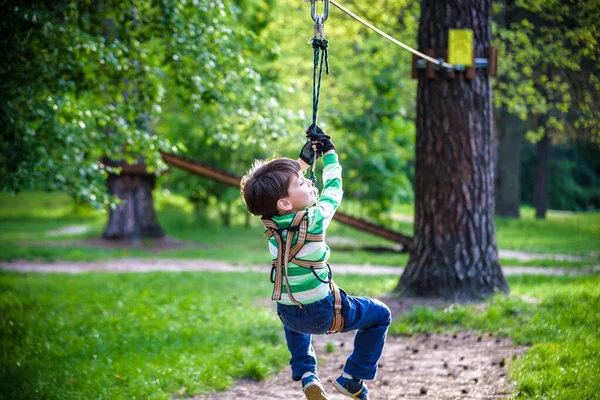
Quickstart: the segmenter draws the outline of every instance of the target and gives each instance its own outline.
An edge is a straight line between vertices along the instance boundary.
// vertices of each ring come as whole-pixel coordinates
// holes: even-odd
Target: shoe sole
[[[361,399],[355,396],[347,390],[336,381],[333,381],[332,383],[335,389],[342,394],[353,399],[357,400],[361,400]]]
[[[304,389],[304,393],[306,397],[307,400],[327,400],[328,398],[323,389],[320,385],[318,385],[314,384],[309,386]]]

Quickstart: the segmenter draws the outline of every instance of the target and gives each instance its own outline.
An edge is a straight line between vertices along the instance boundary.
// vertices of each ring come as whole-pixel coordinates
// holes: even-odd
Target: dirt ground
[[[427,400],[474,399],[481,400],[502,399],[510,396],[513,389],[507,375],[508,364],[517,356],[525,351],[525,347],[513,346],[510,340],[486,334],[481,335],[473,332],[462,332],[455,334],[440,334],[408,336],[388,336],[376,379],[368,382],[371,400],[412,399]],[[195,400],[279,399],[291,400],[304,399],[300,383],[291,381],[289,367],[285,367],[279,374],[262,381],[240,380],[227,391],[191,398]],[[313,343],[319,359],[319,374],[330,399],[335,400],[348,399],[335,391],[331,383],[341,372],[345,359],[352,352],[354,332],[342,334],[314,336]],[[395,315],[417,304],[418,301],[390,299],[384,299]],[[336,350],[327,353],[326,346]],[[441,307],[442,303],[429,305]]]

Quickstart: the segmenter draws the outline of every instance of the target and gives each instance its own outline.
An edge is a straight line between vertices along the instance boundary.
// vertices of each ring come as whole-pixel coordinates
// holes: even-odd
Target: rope
[[[339,4],[336,0],[330,0],[331,3],[343,12],[354,19],[390,41],[399,46],[424,59],[440,66],[447,68],[453,68],[453,65],[431,57],[424,54],[416,50],[392,37],[370,24]]]
[[[324,38],[313,37],[312,42],[312,46],[314,50],[313,88],[313,108],[312,123],[313,129],[316,129],[318,117],[318,109],[320,96],[323,67],[324,64],[326,74],[329,74],[328,47],[328,41]],[[310,178],[314,184],[316,182],[315,169],[316,164],[315,147],[314,145],[311,154],[311,165]]]

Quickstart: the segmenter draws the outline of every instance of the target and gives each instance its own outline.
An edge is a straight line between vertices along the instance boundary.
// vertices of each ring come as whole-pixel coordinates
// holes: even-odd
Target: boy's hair
[[[297,161],[287,158],[278,158],[270,161],[264,160],[259,160],[254,163],[251,168],[241,181],[241,193],[244,201],[249,212],[254,215],[266,218],[270,218],[278,213],[277,205],[277,201],[282,198],[288,196],[288,188],[292,179],[297,176],[301,169]]]

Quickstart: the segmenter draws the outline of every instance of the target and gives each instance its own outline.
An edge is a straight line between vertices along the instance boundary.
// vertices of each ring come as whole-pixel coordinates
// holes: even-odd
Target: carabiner
[[[328,0],[305,0],[305,2],[311,1],[311,16],[313,20],[313,21],[318,22],[319,19],[321,23],[322,23],[326,21],[328,17],[329,11],[329,5],[330,1]],[[319,1],[323,1],[324,3],[324,14],[317,14],[316,9],[316,2]]]

